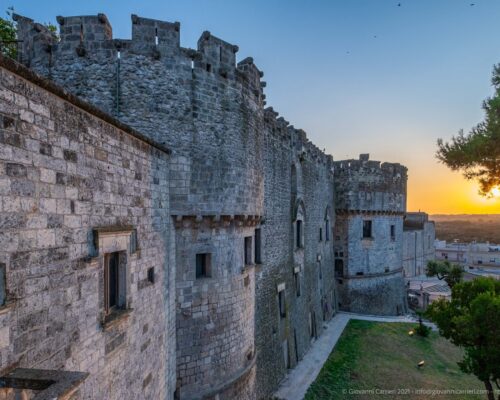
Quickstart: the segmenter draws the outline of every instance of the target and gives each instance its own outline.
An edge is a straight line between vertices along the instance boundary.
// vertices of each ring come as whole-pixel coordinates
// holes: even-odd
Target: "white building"
[[[421,212],[409,212],[405,215],[403,229],[403,266],[405,277],[412,277],[424,275],[428,261],[433,260],[435,256],[435,251],[434,247],[435,241],[435,228],[434,221],[429,221],[428,214]]]
[[[500,245],[496,244],[471,242],[472,243],[460,243],[456,242],[448,243],[445,241],[435,240],[435,258],[438,260],[447,260],[464,266],[466,273],[466,278],[471,279],[478,276],[491,276],[500,279]]]

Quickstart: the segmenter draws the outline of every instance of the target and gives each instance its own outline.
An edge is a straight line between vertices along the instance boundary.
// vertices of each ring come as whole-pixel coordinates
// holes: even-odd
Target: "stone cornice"
[[[336,215],[385,215],[400,216],[404,216],[406,212],[402,211],[398,211],[380,210],[368,210],[346,209],[336,209],[335,211]]]

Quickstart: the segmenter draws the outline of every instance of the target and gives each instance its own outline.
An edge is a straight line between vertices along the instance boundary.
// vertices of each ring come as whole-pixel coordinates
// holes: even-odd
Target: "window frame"
[[[300,273],[299,271],[295,271],[294,274],[295,283],[296,297],[301,297],[301,288]]]
[[[123,265],[121,264],[126,261],[123,260],[124,252],[122,251],[115,252],[110,252],[105,254],[104,263],[104,311],[106,316],[108,316],[119,310],[126,308],[126,296],[124,284],[121,277]],[[116,263],[114,274],[114,281],[113,283],[110,269],[111,267],[111,261],[114,259]],[[115,286],[114,291],[114,304],[111,306],[111,287],[112,283]]]
[[[365,239],[373,239],[373,223],[371,219],[363,219],[362,232],[362,238]]]
[[[261,228],[256,228],[254,232],[255,243],[254,246],[254,260],[255,264],[262,264],[262,232]]]
[[[253,236],[245,236],[244,239],[244,265],[253,265]]]
[[[282,319],[286,318],[286,302],[285,289],[283,288],[283,289],[278,291],[278,307],[279,311],[280,319]]]
[[[204,253],[196,253],[195,260],[195,279],[197,280],[199,279],[210,278],[212,277],[211,258],[211,253],[206,252]],[[198,267],[200,264],[200,268]]]
[[[1,297],[0,298],[0,307],[4,307],[7,303],[7,297],[8,293],[7,288],[7,268],[5,263],[0,263],[0,287],[2,290],[0,293]]]
[[[303,232],[303,222],[301,219],[297,219],[296,222],[295,236],[296,248],[303,248],[303,238],[302,240]]]
[[[344,260],[339,258],[336,258],[334,262],[334,270],[335,278],[343,278],[344,276]],[[341,272],[340,270],[341,268]]]

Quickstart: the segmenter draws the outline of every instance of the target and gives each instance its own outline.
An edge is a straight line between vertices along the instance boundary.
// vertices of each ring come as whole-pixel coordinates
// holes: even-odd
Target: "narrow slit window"
[[[120,296],[123,289],[120,284],[120,256],[119,252],[106,254],[105,259],[104,284],[105,292],[105,310],[106,314],[109,314],[116,309],[123,308],[124,305],[122,300],[124,296]]]
[[[301,220],[297,220],[296,223],[296,246],[297,248],[301,248],[302,246],[302,222]]]
[[[395,225],[391,225],[390,228],[390,236],[392,241],[394,241],[396,237],[395,230]]]
[[[363,223],[363,238],[372,238],[372,221],[370,220],[364,220]]]
[[[7,290],[6,289],[6,266],[4,263],[0,263],[0,306],[1,306],[5,305],[6,299]]]
[[[338,277],[343,277],[344,274],[343,269],[343,260],[341,259],[336,259],[335,262],[335,277],[340,278]]]
[[[321,227],[320,226],[319,233],[319,241],[321,242],[323,239],[323,232]]]
[[[254,254],[255,262],[256,264],[260,264],[262,263],[261,244],[261,229],[259,228],[255,230],[255,256]]]
[[[250,236],[244,238],[244,253],[245,265],[251,265],[252,263],[252,237]]]
[[[147,274],[147,278],[150,283],[154,284],[155,282],[155,269],[156,268],[152,267],[148,269]]]
[[[281,319],[286,317],[286,313],[285,294],[285,290],[278,291],[279,309]]]
[[[200,254],[196,254],[196,277],[197,279],[202,278],[211,277],[211,254],[209,253],[198,253]]]
[[[301,296],[301,287],[300,276],[299,272],[295,272],[294,275],[295,280],[296,296],[299,297]]]

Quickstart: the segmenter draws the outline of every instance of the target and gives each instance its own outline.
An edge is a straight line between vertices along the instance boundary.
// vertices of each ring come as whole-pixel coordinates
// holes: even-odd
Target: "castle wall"
[[[42,52],[40,33],[32,21],[16,16],[25,40],[35,51],[28,59],[31,68],[59,83],[69,90],[119,118],[156,142],[165,144],[175,150],[171,160],[170,191],[170,213],[176,221],[184,221],[175,225],[177,247],[175,263],[180,267],[177,277],[177,321],[183,334],[178,336],[177,385],[184,398],[194,397],[220,390],[232,392],[226,385],[248,362],[247,353],[253,353],[254,287],[253,271],[241,273],[241,264],[235,263],[246,230],[242,228],[229,229],[221,225],[219,232],[199,230],[198,223],[185,225],[185,221],[212,220],[224,224],[227,219],[257,224],[263,212],[262,134],[262,111],[263,97],[260,79],[262,74],[248,58],[236,65],[237,47],[206,32],[202,34],[195,50],[180,47],[180,24],[132,16],[132,40],[113,39],[111,27],[105,16],[100,14],[96,16],[72,17],[58,17],[62,39],[57,43],[44,35],[43,39],[50,43]],[[214,274],[202,283],[192,277],[196,267],[193,261],[201,242],[210,243]],[[222,290],[231,298],[221,297],[208,304],[207,293]],[[193,291],[193,302],[189,306],[181,299],[188,290]],[[250,285],[240,286],[248,277]]]
[[[293,368],[308,350],[312,341],[322,333],[323,320],[329,320],[334,312],[334,297],[333,256],[332,252],[334,217],[331,206],[333,202],[333,177],[331,173],[331,159],[308,142],[303,131],[295,130],[269,108],[266,112],[265,173],[265,216],[263,226],[263,264],[257,268],[256,287],[256,342],[258,354],[257,367],[257,398],[269,398],[285,375],[288,368]],[[296,245],[296,220],[301,218],[303,231],[302,247]],[[279,291],[284,292],[286,316],[280,315]],[[298,297],[296,278],[300,283],[300,294]],[[329,220],[328,227],[330,231],[327,238],[326,216]]]
[[[35,71],[60,84],[71,92],[113,115],[155,141],[174,149],[176,156],[189,157],[189,165],[181,171],[172,171],[171,210],[174,215],[262,215],[263,194],[262,157],[262,106],[264,99],[260,79],[262,75],[249,57],[236,65],[235,56],[238,48],[206,32],[200,37],[197,50],[181,48],[179,42],[180,24],[132,16],[132,40],[113,39],[109,22],[103,14],[95,16],[73,17],[58,17],[61,33],[60,42],[53,39],[44,27],[24,17],[15,16],[24,45],[23,60]]]
[[[323,322],[330,319],[338,307],[353,311],[389,314],[402,313],[404,305],[402,266],[403,215],[406,209],[406,168],[399,165],[369,161],[367,157],[335,163],[307,139],[305,132],[291,126],[271,109],[264,109],[265,101],[263,75],[249,57],[236,64],[237,47],[204,31],[194,50],[180,47],[180,24],[132,16],[132,40],[113,39],[111,26],[104,14],[93,16],[58,17],[62,38],[58,42],[46,28],[25,17],[16,16],[20,37],[23,41],[22,61],[33,69],[136,129],[150,140],[174,149],[168,163],[168,210],[162,209],[161,221],[169,228],[169,262],[175,265],[175,290],[162,292],[175,307],[175,332],[167,337],[176,339],[176,383],[170,368],[173,352],[163,356],[168,364],[170,392],[153,398],[168,398],[175,387],[181,399],[207,398],[232,399],[269,398],[289,369],[296,365],[322,331]],[[369,241],[361,239],[360,230],[364,218],[372,218],[375,236]],[[257,228],[261,234],[261,259],[257,257]],[[210,261],[203,269],[198,261],[209,255]],[[338,260],[343,264],[341,277],[336,275]],[[245,256],[248,243],[253,257]],[[391,225],[396,231],[395,239],[390,236]],[[155,330],[164,327],[161,319]],[[143,178],[147,170],[135,175]]]
[[[148,398],[172,398],[175,385],[175,327],[173,231],[169,207],[169,158],[167,149],[148,143],[139,134],[10,61],[0,57],[0,264],[6,268],[7,303],[0,308],[0,370],[16,367],[82,371],[90,373],[74,397],[101,399]],[[105,289],[103,281],[105,254],[119,252],[122,309],[104,316]],[[154,268],[154,281],[147,280],[149,268]]]
[[[336,195],[335,264],[339,296],[339,308],[343,310],[362,313],[395,315],[405,312],[406,304],[403,277],[403,218],[406,207],[406,168],[400,165],[370,161],[367,155],[361,155],[359,160],[335,161]]]
[[[208,398],[219,394],[219,399],[231,399],[231,388],[241,386],[240,381],[246,381],[245,388],[237,397],[250,399],[254,397],[253,387],[255,382],[247,377],[255,363],[254,328],[254,305],[255,281],[253,260],[246,266],[245,261],[245,237],[254,238],[256,220],[223,219],[219,221],[200,219],[184,219],[176,222],[176,252],[178,263],[176,267],[177,313],[177,332],[178,342],[177,365],[179,383],[182,388],[180,394],[182,399]],[[210,254],[210,267],[209,276],[196,277],[196,254]]]
[[[337,215],[335,250],[337,260],[342,260],[344,267],[343,275],[337,277],[339,296],[339,308],[348,311],[366,313],[395,315],[404,312],[404,287],[401,273],[402,261],[403,225],[401,216],[372,215],[367,213],[360,215]],[[372,220],[373,238],[363,239],[363,220]],[[391,225],[395,226],[395,237],[391,238]]]

